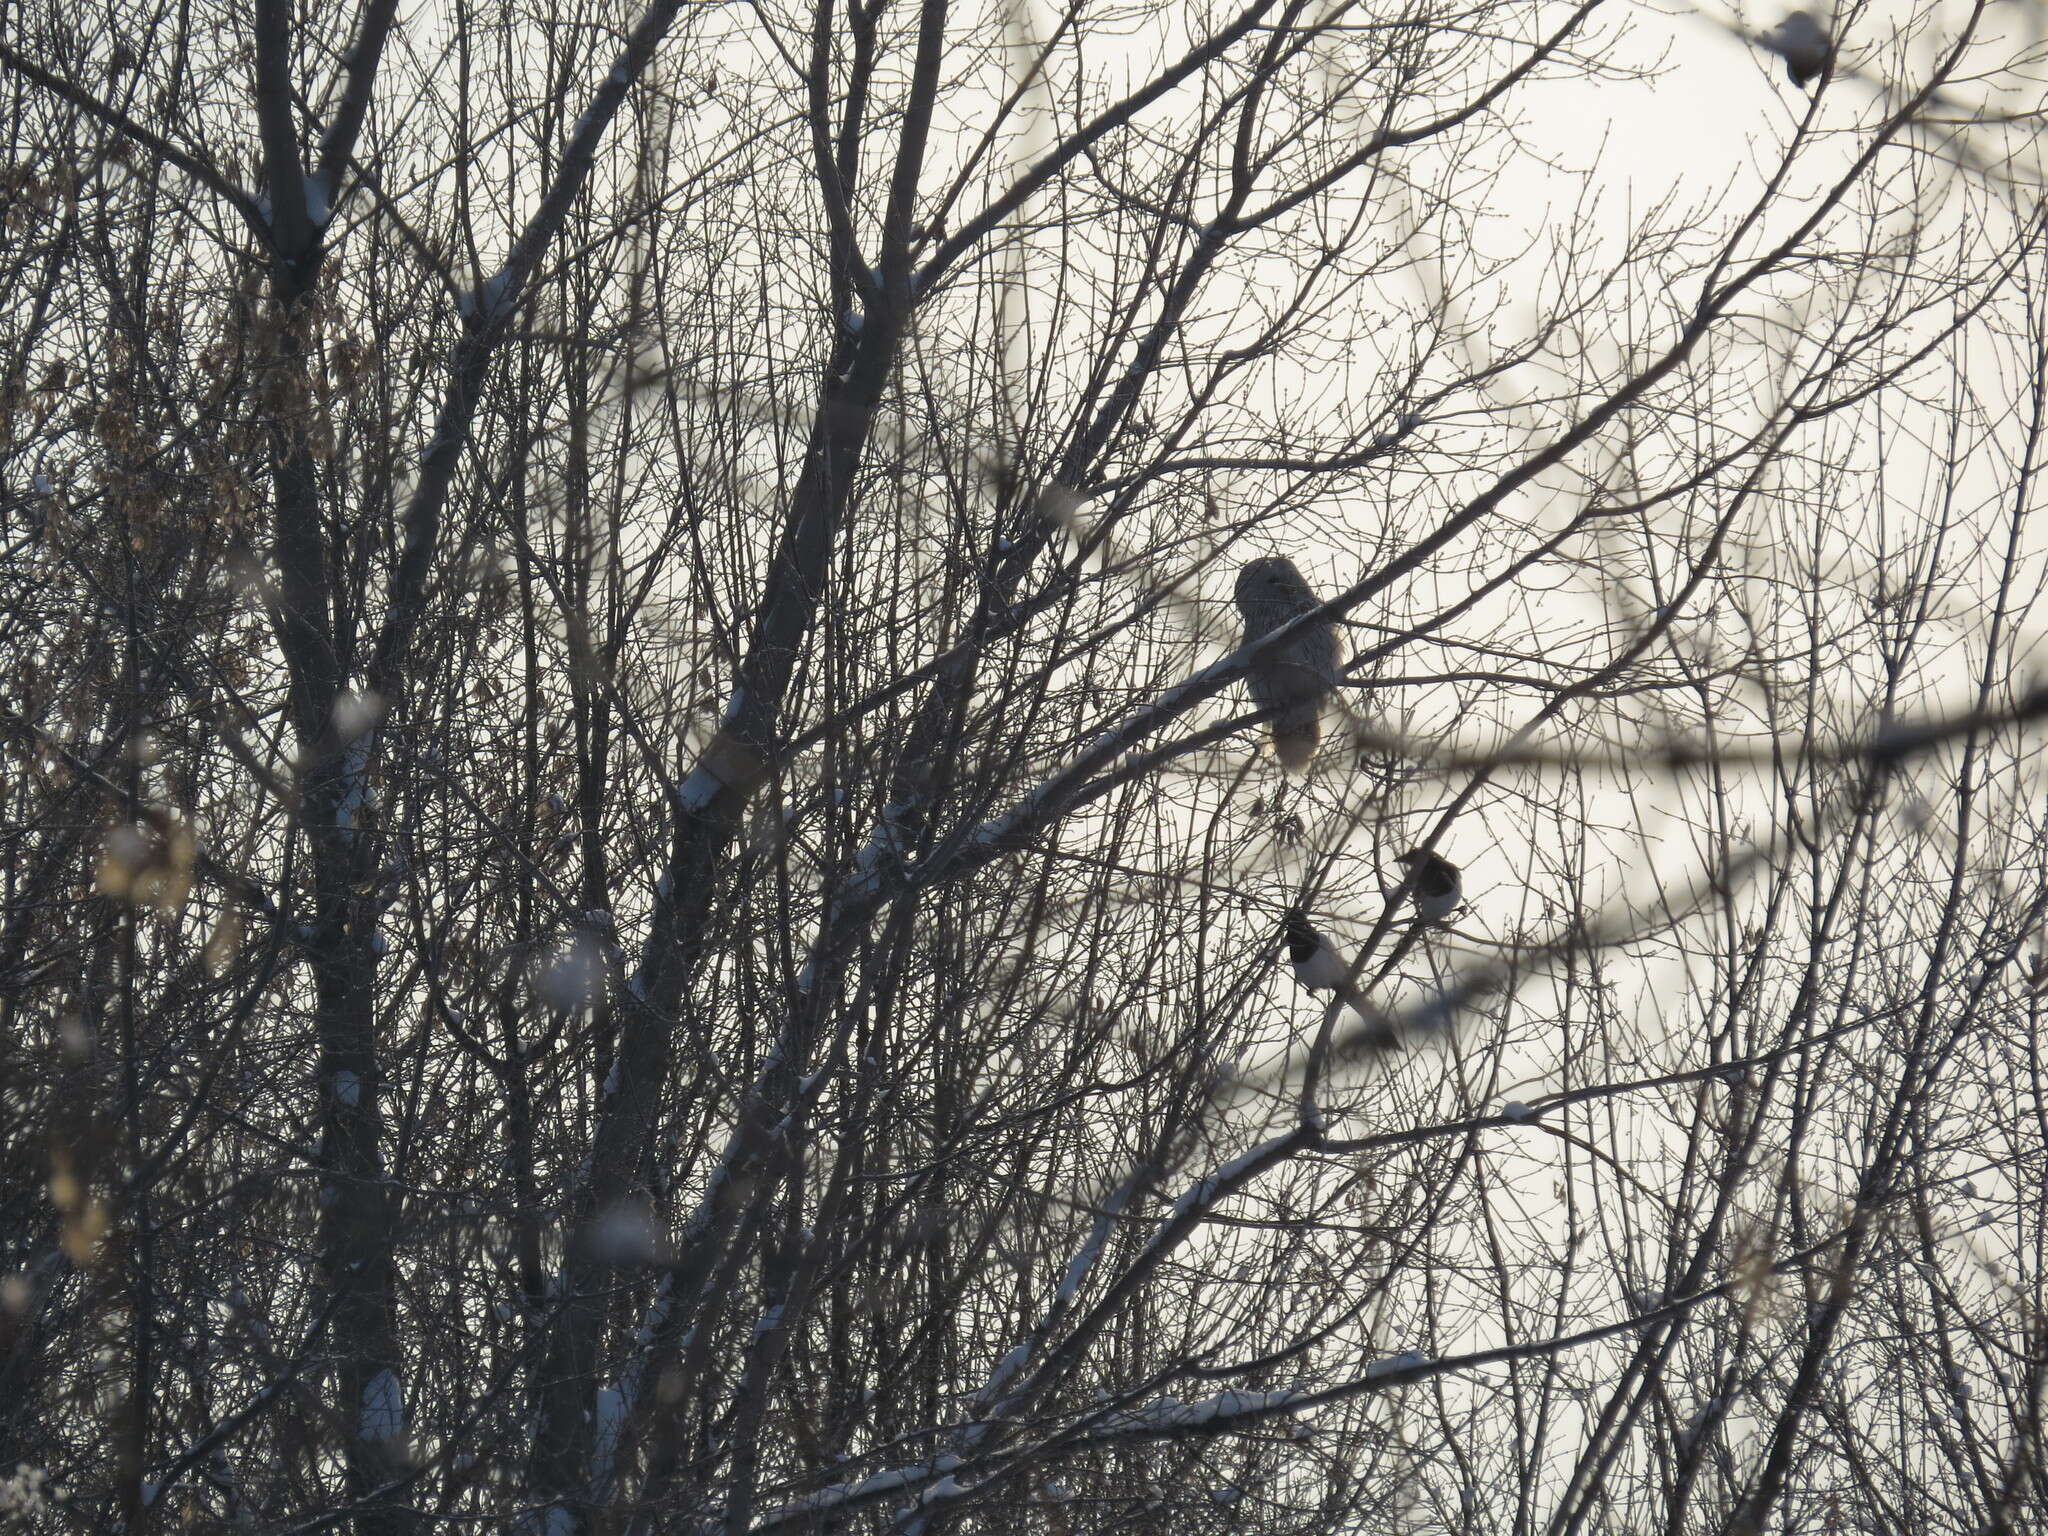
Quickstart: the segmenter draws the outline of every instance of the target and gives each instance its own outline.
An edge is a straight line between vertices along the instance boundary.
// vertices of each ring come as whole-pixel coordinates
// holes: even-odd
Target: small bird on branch
[[[1370,1005],[1351,979],[1350,968],[1327,938],[1309,920],[1305,911],[1298,906],[1289,909],[1283,921],[1283,930],[1288,956],[1296,981],[1310,993],[1333,992],[1369,1026],[1380,1024],[1382,1015]]]
[[[1435,853],[1421,849],[1413,849],[1399,856],[1396,862],[1406,867],[1409,890],[1415,902],[1419,918],[1425,923],[1440,923],[1457,910],[1462,900],[1459,868]]]
[[[1811,12],[1799,10],[1790,13],[1774,28],[1759,35],[1758,42],[1768,51],[1775,53],[1786,61],[1789,77],[1795,86],[1804,90],[1809,82],[1824,75],[1830,66],[1834,49],[1833,39]]]

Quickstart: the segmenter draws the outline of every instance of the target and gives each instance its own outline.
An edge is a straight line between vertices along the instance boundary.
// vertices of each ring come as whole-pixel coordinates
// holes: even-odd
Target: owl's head
[[[1240,609],[1248,612],[1265,611],[1277,604],[1296,606],[1305,602],[1313,606],[1314,599],[1301,572],[1292,561],[1283,557],[1271,556],[1250,561],[1239,570],[1235,585],[1235,598]]]

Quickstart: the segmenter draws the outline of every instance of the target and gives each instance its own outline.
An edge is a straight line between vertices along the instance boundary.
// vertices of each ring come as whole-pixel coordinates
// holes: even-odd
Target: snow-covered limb
[[[901,1496],[909,1499],[908,1516],[921,1518],[935,1501],[965,1496],[974,1486],[961,1480],[996,1475],[1013,1467],[1039,1461],[1050,1449],[1128,1440],[1223,1433],[1309,1406],[1310,1394],[1298,1391],[1260,1392],[1226,1390],[1191,1404],[1164,1398],[1108,1417],[1077,1436],[1067,1435],[978,1461],[946,1454],[929,1461],[884,1470],[859,1481],[831,1485],[765,1512],[750,1528],[751,1536],[763,1536],[782,1528],[847,1514],[859,1507]]]
[[[1047,1335],[1065,1314],[1103,1253],[1116,1221],[1143,1185],[1142,1177],[1135,1175],[1114,1192],[1099,1210],[1087,1240],[1070,1261],[1056,1290],[1051,1306],[1029,1337],[1006,1354],[972,1401],[971,1417],[982,1422],[997,1402],[998,1396],[1035,1353]],[[979,1441],[989,1428],[986,1422],[970,1423],[962,1432],[962,1443],[970,1446]]]
[[[1011,846],[1015,839],[1035,831],[1082,803],[1082,792],[1089,779],[1158,728],[1229,684],[1242,669],[1243,654],[1235,652],[1213,663],[1096,737],[1071,763],[1031,790],[1010,810],[988,820],[975,830],[960,853],[943,862],[945,868],[960,860],[969,848],[986,852]],[[936,878],[938,871],[928,866],[927,878]]]
[[[921,1493],[946,1481],[953,1481],[952,1474],[963,1465],[961,1457],[944,1455],[926,1462],[882,1471],[856,1482],[831,1485],[765,1512],[751,1529],[757,1533],[875,1502],[898,1493]]]
[[[308,179],[309,212],[316,227],[323,227],[331,217],[333,197],[340,187],[344,167],[348,165],[367,114],[382,52],[396,21],[398,0],[374,0],[364,10],[357,36],[341,60],[345,87],[322,141],[316,170]],[[317,193],[318,213],[311,206]]]
[[[1426,1355],[1419,1351],[1410,1350],[1389,1358],[1372,1362],[1366,1368],[1365,1379],[1369,1381],[1381,1379],[1389,1375],[1421,1369],[1429,1363]]]
[[[956,1455],[884,1470],[858,1481],[831,1485],[767,1511],[749,1529],[756,1536],[846,1513],[887,1498],[917,1494],[946,1478],[969,1478],[978,1484],[1021,1464],[1046,1462],[1081,1447],[1123,1441],[1217,1434],[1386,1389],[1403,1381],[1556,1354],[1679,1316],[1693,1307],[1727,1294],[1738,1282],[1732,1280],[1667,1304],[1651,1317],[1636,1317],[1560,1336],[1438,1359],[1412,1350],[1373,1363],[1354,1379],[1319,1389],[1260,1392],[1230,1389],[1190,1404],[1163,1397],[1134,1408],[1114,1410],[1095,1422],[1056,1432],[1049,1438],[1005,1452],[991,1447],[972,1459]],[[1837,1235],[1793,1258],[1814,1257],[1840,1239]]]
[[[1306,1394],[1298,1391],[1260,1392],[1226,1390],[1194,1403],[1183,1403],[1169,1397],[1111,1415],[1097,1426],[1091,1438],[1106,1439],[1169,1434],[1179,1431],[1228,1428],[1241,1419],[1262,1418],[1293,1409],[1306,1401]]]
[[[732,1204],[746,1187],[745,1175],[757,1162],[765,1145],[778,1140],[827,1082],[828,1073],[814,1073],[793,1085],[786,1081],[786,1067],[797,1045],[788,1030],[766,1054],[748,1094],[748,1109],[728,1138],[698,1202],[673,1246],[650,1228],[646,1234],[657,1243],[651,1260],[670,1266],[636,1336],[634,1358],[614,1392],[622,1442],[639,1430],[637,1416],[645,1413],[647,1378],[692,1337],[689,1327],[702,1294],[716,1272],[719,1257],[725,1250],[720,1236]],[[789,1093],[786,1111],[776,1125],[763,1132],[759,1111],[776,1093]],[[615,1461],[608,1465],[593,1465],[592,1496],[601,1498],[614,1475]],[[651,1255],[630,1252],[627,1262],[647,1262]],[[591,1177],[588,1166],[577,1175],[582,1182]]]
[[[1047,1356],[1036,1372],[1001,1401],[979,1415],[982,1420],[962,1443],[975,1446],[990,1438],[997,1425],[1026,1411],[1041,1394],[1069,1372],[1124,1301],[1179,1244],[1189,1236],[1214,1204],[1269,1168],[1317,1142],[1319,1133],[1307,1125],[1298,1126],[1245,1152],[1198,1181],[1177,1200],[1168,1218],[1061,1343]],[[1098,1222],[1097,1233],[1068,1270],[1060,1289],[1068,1301],[1099,1257],[1099,1241],[1107,1232]],[[1124,1188],[1134,1192],[1143,1169]]]
[[[479,331],[501,326],[519,300],[528,279],[594,166],[596,150],[632,83],[646,67],[681,8],[681,0],[663,0],[649,9],[629,36],[616,62],[576,121],[562,155],[560,173],[500,267],[459,303],[463,316]]]

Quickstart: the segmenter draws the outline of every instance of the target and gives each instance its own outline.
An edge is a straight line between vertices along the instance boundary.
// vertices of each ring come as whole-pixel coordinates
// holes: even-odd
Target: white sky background
[[[1691,208],[1711,235],[1754,198],[1809,106],[1776,60],[1739,37],[1715,14],[1635,6],[1605,21],[1614,64],[1655,70],[1649,79],[1530,86],[1509,105],[1527,149],[1516,174],[1487,185],[1476,227],[1504,257],[1565,218],[1582,217],[1611,253],[1660,205],[1665,224]],[[1887,516],[1843,521],[1823,554],[1848,603],[1927,536],[1910,514],[1940,501],[1941,410],[1934,400],[1925,419],[1878,438],[1825,434],[1834,472],[1864,479]],[[1646,903],[1660,883],[1675,897],[1702,869],[1698,800],[1674,785],[1614,782],[1591,802],[1613,829],[1586,872],[1587,899],[1596,905],[1625,894]],[[1453,829],[1444,847],[1465,863],[1474,907],[1438,956],[1440,967],[1541,917],[1525,888],[1534,852],[1503,817]],[[1617,954],[1612,968],[1634,992],[1641,1038],[1617,1043],[1642,1075],[1695,1063],[1691,993],[1696,981],[1677,960],[1637,962]],[[1538,1028],[1464,1084],[1469,1106],[1537,1095],[1618,1071],[1615,1061],[1573,1062],[1554,1028]],[[1967,599],[1949,608],[1953,644],[1928,646],[1914,702],[1926,713],[1968,706],[1971,669],[1980,663],[1981,613]],[[1878,90],[1846,76],[1830,84],[1818,127],[1835,136],[1794,173],[1793,187],[1818,186],[1857,150],[1857,132],[1883,110]],[[1289,544],[1283,523],[1266,540],[1302,557],[1326,587],[1355,579],[1373,564],[1381,508],[1354,512],[1349,533],[1327,526]],[[1863,12],[1844,40],[1849,67],[1892,79],[1920,77],[1945,34],[1926,30],[1902,48],[1891,41],[1892,16]],[[1982,181],[1932,167],[1918,198],[1893,215],[1950,238],[1987,213]],[[1458,1095],[1441,1092],[1449,1057],[1426,1051],[1401,1068],[1378,1104],[1378,1124],[1426,1122],[1451,1110]],[[1537,632],[1594,634],[1612,622],[1611,593],[1588,577],[1549,585],[1526,611]],[[1553,1195],[1558,1144],[1531,1131],[1521,1204],[1530,1241],[1564,1248],[1566,1206]],[[1684,1117],[1648,1102],[1615,1107],[1610,1148],[1643,1163],[1679,1151]],[[1991,358],[1969,378],[1982,414],[1971,430],[1999,439],[2014,426],[2003,416],[2023,382],[2007,359]],[[1962,530],[1949,536],[1942,566],[1975,593],[2003,534],[1993,522],[1982,550]],[[1509,270],[1493,311],[1506,338],[1526,333],[1534,317],[1529,261]],[[1421,739],[1449,722],[1449,701],[1424,685],[1387,701]],[[1994,513],[2010,464],[1991,451],[1972,456],[1960,488]],[[1226,561],[1206,587],[1216,608],[1207,658],[1234,640]],[[1268,994],[1293,1038],[1318,1010],[1295,996],[1283,971]],[[1985,51],[2010,55],[2009,37],[2039,22],[2034,9],[2008,8],[1996,15]],[[1793,558],[1764,523],[1746,555],[1756,573]],[[1829,686],[1849,698],[1872,680],[1854,656],[1838,656]],[[1760,776],[1747,807],[1760,834],[1771,826],[1774,792]],[[1804,211],[1796,196],[1775,203],[1757,247]],[[1758,330],[1782,345],[1802,316],[1784,304]],[[1514,1017],[1542,1019],[1547,985],[1529,984]],[[2044,545],[2036,535],[2019,589],[2037,585]],[[1840,1182],[1823,1160],[1803,1170],[1817,1193]],[[1604,1372],[1595,1351],[1565,1365],[1596,1380]],[[1490,1322],[1457,1343],[1472,1348],[1499,1341]],[[2022,614],[2023,655],[2041,635],[2038,617]],[[1467,745],[1483,741],[1486,721],[1459,722]],[[1959,1281],[1978,1247],[1957,1237]],[[1988,159],[1998,141],[1982,130],[1971,141]],[[1541,523],[1540,495],[1515,509]],[[1752,31],[1777,20],[1776,11],[1745,18]],[[1387,1353],[1417,1341],[1389,1337],[1374,1342]],[[1418,522],[1457,498],[1448,489]],[[2007,148],[2030,152],[2030,141],[2018,135]],[[2012,224],[1983,238],[2010,238]],[[1916,835],[1902,811],[1901,836]],[[1502,432],[1500,420],[1472,430]]]

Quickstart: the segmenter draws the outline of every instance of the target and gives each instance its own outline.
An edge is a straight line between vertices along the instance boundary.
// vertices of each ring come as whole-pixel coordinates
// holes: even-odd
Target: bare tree
[[[2048,902],[2034,644],[2048,354],[2033,45],[1974,7],[1829,15],[1830,60],[1797,92],[1715,23],[1600,6],[1256,0],[1190,8],[567,5],[341,13],[265,0],[94,19],[35,2],[5,12],[0,339],[0,805],[0,1239],[0,1509],[28,1528],[574,1532],[2030,1530],[2044,1518],[2043,918]],[[1667,188],[1612,170],[1586,120],[1624,122],[1710,64],[1758,114]],[[1232,595],[1252,562],[1299,572],[1286,607],[1242,625]],[[1247,685],[1314,658],[1313,701]]]

